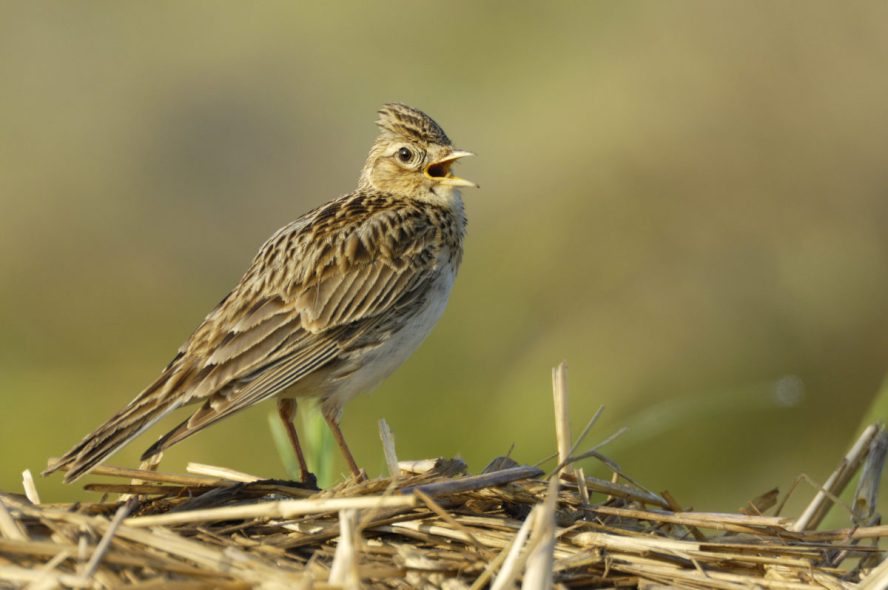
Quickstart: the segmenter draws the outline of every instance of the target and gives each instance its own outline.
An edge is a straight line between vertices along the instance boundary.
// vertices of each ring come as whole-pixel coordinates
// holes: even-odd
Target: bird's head
[[[378,122],[380,133],[371,150],[361,175],[360,186],[370,188],[404,197],[431,200],[451,200],[460,187],[478,187],[475,183],[454,175],[450,169],[460,158],[474,154],[470,152],[456,149],[439,125],[425,113],[403,104],[391,103],[380,108]]]

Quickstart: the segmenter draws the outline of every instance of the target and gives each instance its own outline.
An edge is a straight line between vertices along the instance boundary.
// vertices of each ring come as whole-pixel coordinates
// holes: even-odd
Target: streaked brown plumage
[[[322,410],[353,472],[358,471],[337,427],[343,405],[352,397],[374,386],[392,372],[420,343],[442,312],[461,258],[466,221],[458,188],[476,185],[452,175],[449,167],[468,152],[455,150],[441,128],[424,113],[401,104],[389,104],[380,109],[378,123],[381,131],[368,156],[357,190],[308,213],[276,232],[262,247],[244,276],[187,340],[160,376],[131,402],[47,469],[45,474],[66,467],[65,482],[73,482],[175,408],[200,403],[198,410],[145,451],[145,459],[239,410],[276,396],[306,477],[307,473],[291,423],[295,397],[322,397]]]

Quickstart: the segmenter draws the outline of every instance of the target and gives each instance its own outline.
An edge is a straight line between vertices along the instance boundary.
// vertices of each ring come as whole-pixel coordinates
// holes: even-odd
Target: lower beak
[[[458,177],[452,174],[451,168],[454,163],[461,158],[475,155],[474,153],[462,150],[455,150],[443,158],[426,166],[424,173],[428,177],[443,185],[457,187],[466,187],[479,188],[479,185],[469,180]]]

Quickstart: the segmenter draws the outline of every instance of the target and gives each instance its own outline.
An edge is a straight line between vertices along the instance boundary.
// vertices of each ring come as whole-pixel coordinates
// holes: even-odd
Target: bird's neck
[[[463,203],[459,189],[452,187],[440,185],[436,185],[426,192],[414,198],[449,210],[458,217],[464,217],[464,212]]]
[[[466,217],[462,198],[459,189],[452,187],[446,187],[438,184],[434,189],[417,198],[420,200],[441,208],[449,212],[453,217],[460,235],[464,234],[466,225]]]

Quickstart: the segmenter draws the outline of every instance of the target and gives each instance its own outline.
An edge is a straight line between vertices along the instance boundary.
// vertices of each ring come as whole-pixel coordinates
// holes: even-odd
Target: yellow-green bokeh
[[[515,442],[515,458],[531,463],[554,450],[549,368],[568,359],[575,430],[603,403],[608,407],[592,439],[628,425],[631,431],[607,450],[633,478],[697,508],[728,510],[777,484],[785,489],[800,471],[822,481],[845,450],[885,373],[888,347],[888,45],[886,4],[818,2],[613,2],[532,3],[426,2],[347,3],[7,2],[0,11],[0,342],[0,490],[18,489],[21,469],[37,470],[122,406],[156,375],[200,319],[235,283],[265,236],[306,210],[351,189],[375,132],[373,120],[379,104],[398,99],[435,116],[458,145],[479,154],[460,169],[483,187],[465,194],[470,227],[463,268],[443,321],[420,351],[378,391],[349,405],[343,423],[360,463],[372,474],[385,472],[376,420],[387,418],[403,458],[462,455],[475,471]],[[166,455],[171,470],[193,459],[278,478],[285,474],[268,431],[267,408],[251,409],[187,441]],[[49,500],[79,497],[55,478],[36,482]],[[113,459],[132,466],[160,427]]]

